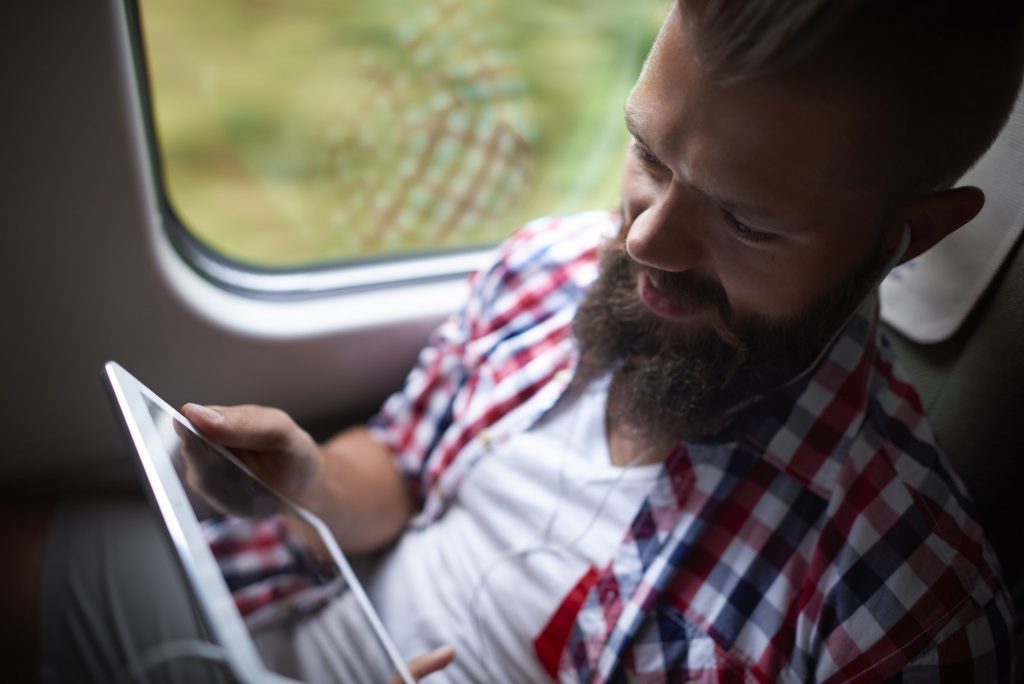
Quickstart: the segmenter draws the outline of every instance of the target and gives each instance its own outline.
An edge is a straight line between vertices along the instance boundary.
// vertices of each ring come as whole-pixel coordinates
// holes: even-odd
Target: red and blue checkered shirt
[[[936,444],[919,399],[878,334],[875,298],[868,298],[812,372],[751,404],[711,440],[677,444],[664,463],[657,481],[607,565],[590,569],[557,607],[533,645],[544,668],[559,681],[726,682],[1010,681],[1013,666],[1011,605],[965,490]],[[401,392],[390,398],[373,424],[376,435],[392,448],[422,511],[415,524],[426,525],[443,515],[467,472],[486,454],[489,439],[526,429],[557,401],[571,379],[579,355],[570,328],[576,308],[597,274],[598,247],[617,230],[616,218],[604,212],[534,222],[504,243],[490,266],[472,277],[469,302],[437,330]]]

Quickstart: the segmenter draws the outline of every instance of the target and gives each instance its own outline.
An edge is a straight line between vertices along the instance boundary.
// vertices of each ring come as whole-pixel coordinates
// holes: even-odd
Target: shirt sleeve
[[[887,680],[895,684],[950,682],[963,682],[1011,684],[1014,680],[1015,662],[1011,626],[1007,621],[1007,617],[999,608],[996,602],[992,602],[970,621],[952,624],[906,666],[901,673]]]
[[[444,321],[433,333],[401,390],[389,397],[378,414],[370,422],[371,433],[394,453],[396,464],[403,476],[417,506],[422,507],[429,489],[429,456],[454,420],[461,389],[465,387],[478,360],[470,342],[486,332],[493,302],[514,277],[509,265],[509,256],[533,231],[522,230],[504,243],[493,255],[490,262],[470,277],[468,298],[463,306]]]
[[[426,495],[424,477],[428,455],[451,422],[454,401],[460,387],[466,380],[465,350],[472,325],[473,299],[477,296],[471,292],[470,300],[464,308],[452,315],[435,330],[425,348],[420,352],[417,363],[406,379],[403,389],[389,397],[378,414],[370,422],[371,431],[376,438],[390,448],[418,507],[422,507]],[[471,286],[481,278],[476,274],[471,280]]]
[[[521,333],[535,329],[539,322],[571,309],[596,273],[598,250],[617,225],[614,215],[604,212],[592,212],[571,217],[547,217],[525,224],[492,253],[489,263],[470,278],[468,298],[463,306],[440,325],[422,351],[402,390],[390,397],[369,425],[375,437],[391,449],[415,501],[422,510],[446,469],[454,462],[461,438],[467,435],[465,417],[473,401],[480,401],[482,381],[515,376],[517,382],[533,376],[519,374],[529,355],[544,346]]]

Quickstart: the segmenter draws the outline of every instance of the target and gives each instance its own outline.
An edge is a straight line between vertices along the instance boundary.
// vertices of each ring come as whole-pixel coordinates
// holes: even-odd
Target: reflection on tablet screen
[[[156,404],[147,400],[147,405],[164,447],[187,494],[189,501],[238,608],[267,667],[282,674],[297,676],[291,667],[280,667],[275,661],[292,661],[280,655],[280,646],[265,638],[268,632],[280,631],[280,641],[288,640],[287,631],[298,620],[311,615],[334,598],[351,599],[342,574],[314,528],[295,514],[287,503]],[[359,659],[386,663],[386,655],[381,648],[380,654],[358,653]],[[346,621],[364,619],[353,601]],[[373,633],[368,623],[360,629],[365,636]],[[360,670],[368,663],[353,663]]]

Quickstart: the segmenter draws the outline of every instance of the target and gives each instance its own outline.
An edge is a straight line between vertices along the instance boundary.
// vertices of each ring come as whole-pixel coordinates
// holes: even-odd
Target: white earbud
[[[900,261],[908,249],[911,237],[911,232],[909,224],[904,223],[902,227],[902,232],[899,242],[882,271],[878,281],[879,284]]]

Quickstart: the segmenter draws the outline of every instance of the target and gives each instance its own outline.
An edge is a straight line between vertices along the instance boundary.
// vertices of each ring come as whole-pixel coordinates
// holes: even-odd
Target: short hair
[[[894,104],[885,112],[894,120],[891,130],[884,132],[888,158],[884,169],[898,195],[916,195],[954,182],[976,163],[994,141],[1014,107],[1024,70],[1024,0],[678,0],[688,22],[701,66],[721,82],[730,83],[798,71],[831,79],[840,87],[858,88]]]

